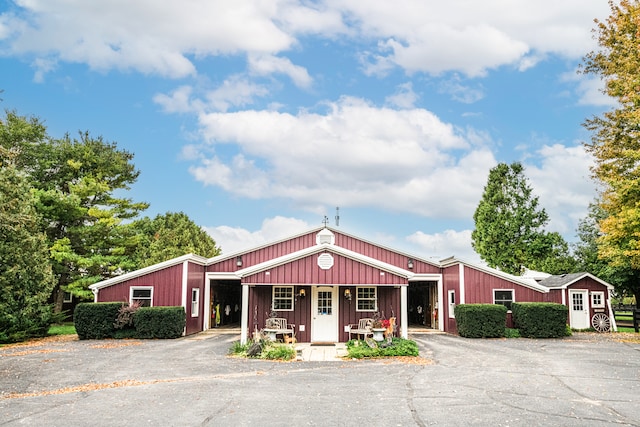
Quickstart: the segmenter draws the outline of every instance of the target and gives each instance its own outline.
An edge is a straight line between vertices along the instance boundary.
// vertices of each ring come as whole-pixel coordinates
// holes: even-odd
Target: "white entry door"
[[[327,286],[317,286],[313,288],[312,305],[312,317],[311,342],[338,342],[338,310],[337,287]]]
[[[569,290],[569,296],[570,326],[574,329],[584,329],[589,328],[590,324],[589,319],[589,309],[588,290]]]

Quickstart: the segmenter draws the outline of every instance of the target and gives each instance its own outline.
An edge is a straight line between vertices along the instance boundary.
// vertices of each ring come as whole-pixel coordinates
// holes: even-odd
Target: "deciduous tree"
[[[611,15],[604,21],[596,21],[595,35],[600,48],[588,54],[584,62],[584,72],[597,75],[604,81],[604,93],[616,100],[617,104],[614,108],[586,121],[584,126],[592,132],[591,141],[584,145],[595,158],[594,175],[604,185],[600,206],[606,215],[599,221],[601,234],[598,240],[598,254],[613,267],[640,270],[640,70],[640,4],[637,0],[610,1]],[[640,308],[640,282],[630,288],[636,297],[636,302]]]
[[[135,255],[136,265],[140,268],[187,254],[191,253],[207,257],[212,257],[220,254],[220,249],[212,238],[199,226],[192,221],[185,213],[168,213],[156,216],[154,219],[144,218],[131,224],[141,236],[141,240]]]

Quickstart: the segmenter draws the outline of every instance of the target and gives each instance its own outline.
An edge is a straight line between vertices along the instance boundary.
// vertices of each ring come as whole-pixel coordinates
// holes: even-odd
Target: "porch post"
[[[241,344],[247,344],[248,330],[249,308],[249,284],[242,284],[242,295],[241,326],[241,336],[240,340]]]
[[[408,340],[408,305],[407,290],[408,286],[400,286],[400,307],[401,317],[400,321],[402,326],[401,331],[401,337]]]

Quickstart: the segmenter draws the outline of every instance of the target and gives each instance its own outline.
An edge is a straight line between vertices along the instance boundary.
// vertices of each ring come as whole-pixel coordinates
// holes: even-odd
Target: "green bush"
[[[461,304],[456,306],[454,311],[457,325],[458,335],[469,338],[491,338],[504,337],[505,332],[507,307],[497,304]]]
[[[261,358],[269,360],[293,360],[296,356],[296,351],[294,347],[288,344],[271,343],[263,348],[262,352],[260,356]]]
[[[74,325],[79,339],[101,339],[114,337],[115,331],[114,321],[122,304],[119,302],[110,302],[106,303],[81,303],[77,305],[74,311]]]
[[[399,338],[393,338],[390,345],[385,341],[380,343],[376,343],[376,347],[372,348],[364,340],[351,340],[346,343],[348,357],[357,359],[381,357],[406,356],[419,356],[419,350],[415,341]]]
[[[142,307],[137,310],[134,315],[134,324],[137,338],[158,338],[162,339],[177,338],[182,336],[186,323],[186,315],[183,307],[175,306],[170,307]]]
[[[519,329],[521,336],[532,338],[554,338],[566,336],[566,327],[568,307],[564,305],[555,303],[512,303],[512,313],[514,326]]]
[[[520,333],[518,329],[509,328],[505,328],[505,337],[508,338],[519,338],[521,337]]]

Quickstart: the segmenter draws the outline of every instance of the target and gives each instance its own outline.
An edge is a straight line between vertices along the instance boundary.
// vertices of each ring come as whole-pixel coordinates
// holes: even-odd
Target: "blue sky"
[[[605,0],[436,1],[432,0],[220,1],[198,0],[182,2],[152,0],[89,2],[81,0],[0,0],[0,106],[43,119],[52,137],[87,130],[135,154],[134,163],[142,173],[128,196],[151,205],[146,215],[183,211],[211,234],[227,253],[321,225],[326,214],[334,225],[335,207],[340,206],[340,230],[425,257],[444,258],[453,255],[476,262],[470,241],[474,213],[491,168],[499,162],[521,161],[536,195],[550,215],[549,229],[574,242],[576,225],[597,192],[588,170],[593,161],[580,144],[590,137],[580,123],[612,105],[599,91],[601,81],[575,72],[584,55],[597,47],[592,37],[593,18],[605,19],[610,11]]]

